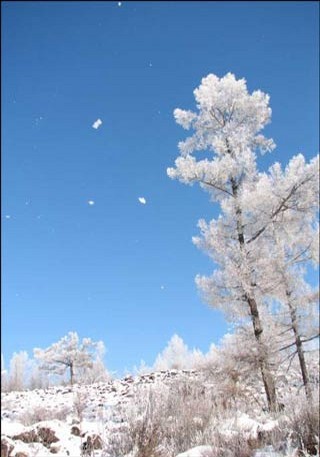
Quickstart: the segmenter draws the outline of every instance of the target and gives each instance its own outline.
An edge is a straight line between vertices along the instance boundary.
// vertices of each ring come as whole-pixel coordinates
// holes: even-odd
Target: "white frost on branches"
[[[212,74],[202,79],[201,85],[193,92],[197,103],[198,113],[175,108],[174,115],[176,122],[186,129],[194,129],[194,134],[178,144],[182,156],[175,161],[175,168],[168,168],[167,172],[169,176],[190,184],[196,180],[204,185],[209,182],[211,187],[226,193],[231,190],[224,186],[226,178],[235,178],[245,172],[250,173],[255,171],[255,150],[259,148],[262,152],[274,150],[275,145],[272,139],[268,139],[259,133],[270,121],[271,115],[271,110],[269,106],[269,96],[258,90],[250,95],[247,90],[245,79],[236,80],[233,74],[229,73],[221,79]],[[207,150],[214,153],[215,158],[214,162],[205,159],[196,161],[192,155],[194,152]]]
[[[305,297],[315,294],[304,285],[304,269],[308,264],[317,263],[318,257],[317,249],[319,188],[319,157],[314,158],[308,164],[302,154],[295,155],[284,169],[277,162],[264,173],[259,173],[256,164],[256,151],[271,151],[275,146],[274,141],[263,136],[261,132],[271,119],[269,96],[259,90],[249,94],[244,79],[237,80],[229,73],[221,79],[211,74],[202,79],[200,86],[194,92],[198,112],[175,109],[174,114],[176,122],[187,130],[192,130],[193,134],[179,143],[180,156],[176,159],[174,168],[167,168],[168,176],[187,184],[199,183],[201,187],[210,192],[212,200],[220,203],[221,211],[219,217],[208,222],[199,220],[200,236],[193,237],[193,242],[211,257],[215,265],[214,271],[209,277],[197,275],[196,282],[207,303],[223,311],[230,320],[243,323],[251,322],[260,353],[260,367],[270,408],[276,410],[276,391],[271,369],[271,354],[267,353],[266,325],[269,317],[266,310],[272,300],[274,305],[268,310],[271,314],[283,304],[286,308],[286,314],[299,352],[300,362],[303,358],[301,344],[307,341],[299,331],[298,314],[306,316]],[[305,310],[297,313],[301,307]]]
[[[69,369],[70,375],[70,381],[73,385],[75,375],[77,370],[82,369],[92,368],[97,349],[101,351],[101,342],[94,342],[89,338],[83,338],[81,343],[76,332],[69,332],[66,336],[46,349],[34,348],[34,357],[39,360],[41,369],[53,374],[62,375]]]

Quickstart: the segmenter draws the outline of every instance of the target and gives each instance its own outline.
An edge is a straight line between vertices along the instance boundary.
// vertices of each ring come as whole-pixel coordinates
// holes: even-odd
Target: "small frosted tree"
[[[46,349],[34,348],[34,357],[40,362],[39,368],[51,374],[63,375],[68,369],[70,378],[70,384],[73,385],[76,371],[77,369],[92,368],[97,346],[99,343],[93,341],[89,338],[83,338],[82,342],[79,341],[79,338],[76,332],[69,332],[66,336]]]
[[[275,146],[272,140],[258,133],[270,122],[271,110],[269,106],[269,96],[258,90],[249,95],[245,79],[237,80],[229,73],[221,79],[212,74],[202,79],[201,85],[194,91],[198,112],[175,109],[174,114],[177,123],[187,130],[194,129],[194,134],[178,144],[181,155],[175,160],[175,168],[168,168],[168,175],[173,179],[177,179],[186,184],[199,183],[202,188],[209,192],[213,201],[220,203],[221,213],[218,219],[207,223],[203,220],[199,221],[202,236],[193,238],[194,243],[212,258],[217,267],[212,276],[208,277],[197,276],[196,282],[208,303],[217,308],[221,308],[229,318],[236,321],[250,319],[259,354],[258,361],[269,407],[272,411],[277,409],[276,387],[264,332],[262,314],[264,299],[258,282],[260,253],[263,246],[262,240],[266,235],[272,222],[278,225],[289,223],[291,214],[302,209],[311,193],[313,198],[317,180],[317,166],[316,161],[304,166],[302,172],[295,176],[289,173],[286,179],[279,180],[276,187],[270,186],[272,182],[266,178],[269,190],[262,186],[263,180],[259,175],[256,165],[256,150],[271,151]],[[296,162],[292,161],[291,171],[300,167]],[[201,153],[203,158],[195,159]],[[279,166],[274,168],[275,173]]]
[[[142,359],[139,366],[134,365],[133,371],[134,373],[140,376],[149,373],[153,370],[153,367],[149,367],[143,359]]]
[[[22,390],[26,387],[27,367],[29,359],[26,351],[21,351],[18,353],[14,353],[10,361],[9,380],[9,390],[15,390],[17,391]]]
[[[161,370],[176,369],[192,369],[201,365],[202,361],[204,360],[204,356],[201,351],[196,349],[190,350],[184,342],[182,338],[175,334],[171,338],[166,347],[156,358],[153,369],[157,371]]]
[[[157,356],[155,361],[154,368],[156,370],[181,369],[186,367],[188,356],[189,358],[189,351],[187,346],[177,334],[173,335],[165,349]]]
[[[3,354],[1,352],[1,389],[2,391],[6,391],[8,387],[8,374],[6,369],[5,366]]]
[[[40,389],[44,389],[48,388],[49,384],[49,380],[47,374],[41,370],[40,369],[37,362],[33,359],[31,360],[30,361],[30,374],[28,386],[30,390]]]

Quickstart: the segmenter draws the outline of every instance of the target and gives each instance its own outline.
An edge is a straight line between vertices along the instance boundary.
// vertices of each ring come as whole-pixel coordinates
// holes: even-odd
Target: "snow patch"
[[[185,452],[179,454],[175,457],[205,457],[207,453],[213,452],[212,451],[212,447],[207,445],[202,445],[204,446],[198,446],[188,450]]]

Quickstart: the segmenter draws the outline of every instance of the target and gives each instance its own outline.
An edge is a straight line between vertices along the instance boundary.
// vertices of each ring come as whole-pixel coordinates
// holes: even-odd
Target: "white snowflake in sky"
[[[122,6],[122,2],[118,2],[118,7],[121,7]]]
[[[93,124],[92,126],[94,129],[98,129],[102,124],[102,120],[101,119],[97,119]]]
[[[5,215],[5,216],[6,219],[10,219],[11,217],[11,215]]]
[[[88,205],[93,206],[95,203],[96,202],[92,200],[88,200],[87,204],[88,202]]]
[[[141,204],[146,204],[146,199],[143,197],[139,197],[138,199]]]

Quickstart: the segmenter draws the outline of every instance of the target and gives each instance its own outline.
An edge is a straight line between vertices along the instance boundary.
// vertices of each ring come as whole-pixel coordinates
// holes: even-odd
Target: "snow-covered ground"
[[[86,444],[92,440],[94,450],[90,445],[87,454],[98,457],[107,455],[104,448],[111,435],[121,434],[121,429],[123,425],[123,418],[117,416],[115,407],[130,403],[134,390],[152,385],[173,382],[177,377],[196,376],[194,371],[185,371],[178,372],[174,370],[133,377],[128,376],[121,380],[117,379],[107,382],[102,382],[89,385],[59,386],[49,388],[45,390],[38,389],[31,391],[1,393],[2,407],[1,416],[2,446],[1,457],[7,457],[5,448],[12,449],[9,456],[28,457],[38,456],[43,457],[55,454],[61,457],[67,456],[76,457],[86,454]]]
[[[134,377],[128,376],[121,380],[117,379],[88,385],[58,386],[42,390],[2,393],[2,410],[1,414],[2,424],[1,457],[44,457],[54,455],[61,457],[89,456],[94,457],[141,457],[133,450],[126,452],[122,443],[128,439],[128,419],[132,408],[136,408],[135,413],[139,415],[135,402],[147,400],[151,388],[158,394],[170,389],[180,381],[187,385],[195,381],[201,384],[200,374],[193,370],[172,370],[153,373]],[[250,417],[247,413],[234,410],[234,415],[217,420],[219,436],[223,437],[227,443],[241,430],[242,436],[247,440],[255,442],[261,434],[277,429],[278,421],[267,415]],[[207,441],[175,453],[176,457],[216,457],[222,453],[217,454],[215,448]],[[269,445],[253,451],[250,457],[274,457],[287,456],[293,457],[294,453],[278,453]],[[194,411],[193,421],[201,425],[202,419],[198,417],[200,412]],[[145,423],[141,433],[150,436],[149,424]],[[225,456],[240,457],[235,454],[226,449]],[[153,454],[143,454],[144,457],[153,457]],[[172,421],[172,417],[167,416],[165,420]],[[186,415],[189,407],[186,402]]]

